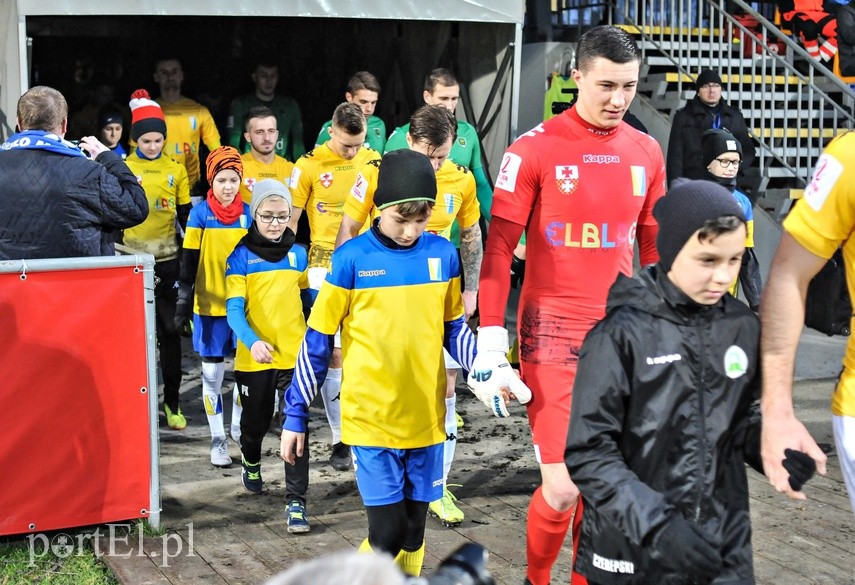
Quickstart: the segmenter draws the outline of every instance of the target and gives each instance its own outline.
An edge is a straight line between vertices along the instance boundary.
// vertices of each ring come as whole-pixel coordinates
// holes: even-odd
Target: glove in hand
[[[700,530],[678,513],[677,513],[665,527],[659,539],[658,547],[662,556],[662,562],[676,573],[688,577],[690,582],[709,583],[722,572],[723,560],[719,551],[705,539]]]
[[[506,354],[508,350],[508,336],[506,328],[493,326],[480,328],[478,336],[478,351],[467,379],[467,383],[475,396],[480,400],[498,417],[508,417],[509,413],[502,394],[503,389],[513,393],[521,404],[526,404],[532,399],[531,391],[522,381],[512,369],[507,359]]]
[[[789,473],[789,485],[795,491],[800,491],[804,484],[811,479],[816,471],[816,464],[813,458],[801,451],[790,449],[784,449],[785,458],[782,462],[783,466]]]

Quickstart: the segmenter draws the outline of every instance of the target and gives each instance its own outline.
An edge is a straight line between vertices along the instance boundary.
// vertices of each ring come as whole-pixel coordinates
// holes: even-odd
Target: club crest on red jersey
[[[555,169],[556,182],[558,190],[562,193],[566,195],[572,194],[577,188],[579,181],[579,175],[578,166],[574,165],[568,165],[566,166],[556,166]]]
[[[333,181],[333,176],[332,172],[325,172],[320,175],[319,179],[324,188],[328,188],[332,185]]]

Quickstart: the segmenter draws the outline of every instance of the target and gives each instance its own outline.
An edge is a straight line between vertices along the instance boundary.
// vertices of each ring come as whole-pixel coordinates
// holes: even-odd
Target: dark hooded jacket
[[[669,185],[677,178],[682,177],[695,180],[706,179],[706,167],[703,162],[701,139],[704,132],[713,128],[727,129],[742,144],[742,163],[740,167],[740,175],[751,166],[755,157],[755,147],[749,135],[746,122],[741,112],[736,108],[729,105],[722,99],[716,107],[712,108],[703,103],[697,95],[675,113],[670,133],[666,163],[667,180]]]
[[[101,153],[95,161],[80,157],[72,157],[40,150],[10,150],[0,152],[0,259],[33,259],[114,255],[114,243],[118,231],[144,222],[148,214],[148,205],[145,193],[135,176],[117,154],[110,151]]]
[[[565,461],[584,501],[583,526],[575,570],[598,584],[636,583],[683,584],[686,577],[669,570],[669,556],[682,554],[679,550],[662,550],[659,541],[664,528],[674,514],[681,514],[701,530],[722,555],[724,568],[714,584],[754,584],[747,482],[745,462],[760,470],[759,441],[760,427],[756,399],[759,394],[759,320],[745,305],[728,295],[712,306],[697,305],[658,272],[659,265],[647,268],[633,280],[621,274],[609,293],[606,318],[591,330],[582,347],[575,382]]]

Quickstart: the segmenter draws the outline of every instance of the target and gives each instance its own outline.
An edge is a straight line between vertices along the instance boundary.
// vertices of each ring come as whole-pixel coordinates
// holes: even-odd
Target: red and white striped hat
[[[133,92],[129,104],[132,114],[131,137],[134,141],[138,140],[140,136],[150,132],[158,132],[166,136],[166,126],[164,116],[161,108],[158,103],[151,99],[147,91],[142,88]]]

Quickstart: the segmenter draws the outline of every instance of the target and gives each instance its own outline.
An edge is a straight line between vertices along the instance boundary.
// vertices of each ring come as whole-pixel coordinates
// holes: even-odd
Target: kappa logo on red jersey
[[[319,179],[323,187],[328,188],[332,185],[333,181],[333,176],[332,172],[326,172],[320,175]]]
[[[567,165],[565,166],[556,166],[555,171],[556,181],[558,189],[561,193],[568,195],[573,193],[577,188],[579,181],[579,175],[578,166],[574,165]]]

